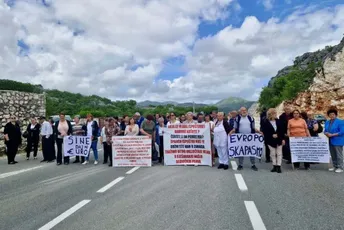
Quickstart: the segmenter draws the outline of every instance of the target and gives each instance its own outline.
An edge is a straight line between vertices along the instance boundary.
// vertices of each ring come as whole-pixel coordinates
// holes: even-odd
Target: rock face
[[[0,90],[0,155],[5,153],[4,137],[3,135],[4,127],[9,120],[11,115],[15,115],[18,119],[23,131],[26,128],[30,121],[30,117],[38,117],[46,115],[46,103],[44,94],[40,94],[21,92],[16,91]],[[24,138],[22,148],[26,147],[26,141]]]
[[[285,102],[285,104],[290,104],[293,106],[302,110],[311,111],[318,114],[325,114],[329,107],[335,107],[338,109],[340,117],[344,117],[344,38],[340,45],[336,46],[335,52],[331,52],[331,55],[327,55],[327,56],[323,63],[323,68],[320,70],[318,70],[312,84],[307,91],[301,93],[293,100],[289,102]]]

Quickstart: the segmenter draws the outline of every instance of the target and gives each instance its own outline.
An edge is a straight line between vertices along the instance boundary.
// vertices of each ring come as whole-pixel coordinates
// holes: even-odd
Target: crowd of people
[[[97,146],[99,141],[103,147],[103,163],[112,166],[112,136],[133,136],[142,135],[149,136],[152,140],[152,162],[161,164],[164,160],[164,143],[163,139],[164,129],[171,124],[209,124],[212,148],[213,166],[215,165],[215,157],[218,157],[218,169],[228,170],[229,166],[228,143],[228,135],[258,133],[264,135],[266,151],[266,163],[272,162],[273,167],[271,172],[281,173],[282,159],[287,160],[287,164],[291,164],[291,155],[289,141],[289,137],[306,137],[317,136],[323,132],[329,139],[330,151],[333,167],[328,170],[339,173],[343,171],[344,122],[338,118],[338,111],[334,109],[328,110],[327,114],[329,118],[324,127],[315,120],[312,113],[307,113],[296,110],[292,111],[290,107],[285,107],[285,112],[278,117],[276,109],[262,110],[260,121],[260,129],[256,129],[255,120],[248,112],[247,108],[243,107],[238,111],[233,111],[227,114],[214,111],[210,114],[201,113],[195,114],[191,112],[178,115],[173,112],[164,114],[147,115],[145,119],[138,111],[131,117],[126,115],[121,118],[115,117],[106,118],[104,125],[101,129],[92,114],[88,114],[85,123],[81,123],[78,115],[74,117],[75,126],[65,119],[65,113],[60,113],[57,123],[42,117],[37,121],[34,117],[24,133],[22,134],[15,115],[10,117],[10,122],[6,124],[4,132],[7,149],[8,164],[16,164],[15,157],[22,141],[22,137],[27,138],[26,156],[29,161],[32,149],[36,160],[40,138],[42,143],[43,162],[52,162],[56,161],[57,165],[69,165],[69,156],[63,156],[63,138],[70,135],[85,136],[90,136],[92,141],[91,147],[88,156],[84,157],[76,156],[74,163],[89,164],[89,155],[92,149],[94,157],[94,164],[97,165],[99,160]],[[250,157],[251,169],[257,172],[256,157]],[[238,170],[243,170],[244,157],[238,157]],[[311,163],[305,162],[304,167],[309,171]],[[301,163],[294,163],[295,169],[299,169]],[[55,149],[57,145],[57,154]]]

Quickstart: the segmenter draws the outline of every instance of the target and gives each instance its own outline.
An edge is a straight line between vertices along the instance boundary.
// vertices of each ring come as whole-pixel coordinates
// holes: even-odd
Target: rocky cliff
[[[326,114],[327,109],[330,107],[336,107],[339,111],[341,117],[344,117],[344,38],[340,44],[333,49],[324,59],[322,63],[322,68],[317,70],[313,82],[310,86],[309,89],[303,92],[299,93],[297,97],[293,100],[284,102],[287,104],[290,104],[303,110],[310,111],[317,113]]]
[[[4,90],[0,90],[0,155],[4,154],[5,150],[4,139],[3,135],[4,127],[9,120],[10,116],[13,115],[17,116],[22,129],[23,130],[26,128],[30,121],[30,117],[38,117],[46,115],[46,108],[45,95],[43,94],[30,93],[14,91]],[[25,148],[27,140],[23,139],[23,148]]]

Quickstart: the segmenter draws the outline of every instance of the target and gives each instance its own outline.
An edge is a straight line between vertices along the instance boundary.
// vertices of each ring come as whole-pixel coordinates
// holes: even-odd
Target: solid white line
[[[98,149],[98,151],[102,151],[104,149]]]
[[[25,169],[20,170],[7,173],[0,174],[0,179],[1,179],[15,175],[25,172],[31,171],[42,167],[44,166],[36,166],[36,167]]]
[[[140,168],[141,167],[136,166],[138,167],[135,167],[130,170],[125,173],[129,175],[130,174],[131,174]]]
[[[77,204],[60,215],[37,230],[49,230],[51,229],[58,224],[71,215],[84,206],[92,200],[83,200]]]
[[[124,179],[124,177],[120,177],[116,178],[116,179],[105,186],[97,191],[97,193],[103,193],[112,187],[116,184],[120,182],[120,181]]]
[[[238,186],[241,191],[247,191],[248,189],[243,178],[241,174],[235,174],[235,176]]]
[[[258,211],[254,202],[252,201],[244,201],[245,203],[246,209],[248,213],[249,217],[251,221],[252,226],[254,230],[266,230],[266,228],[260,215]]]
[[[236,171],[238,167],[238,166],[235,160],[234,161],[230,161],[231,165],[233,170]]]

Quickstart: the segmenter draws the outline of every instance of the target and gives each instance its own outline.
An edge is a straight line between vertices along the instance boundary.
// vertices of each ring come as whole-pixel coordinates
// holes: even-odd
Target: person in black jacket
[[[18,149],[22,142],[20,127],[19,126],[16,119],[16,116],[12,115],[10,118],[10,122],[8,122],[5,126],[4,131],[4,135],[6,148],[6,152],[8,160],[8,164],[15,164],[19,162],[15,161],[15,157],[18,151]]]
[[[39,141],[39,137],[41,125],[39,124],[35,118],[32,118],[31,120],[31,124],[28,125],[26,130],[27,134],[27,142],[26,153],[27,160],[29,160],[31,151],[32,151],[32,147],[34,150],[34,159],[37,159],[38,145]]]
[[[285,144],[282,149],[283,155],[283,159],[287,160],[287,164],[291,164],[291,155],[289,142],[289,138],[287,134],[289,120],[293,118],[292,111],[290,107],[286,106],[284,109],[285,112],[284,113],[280,115],[279,119],[283,126],[283,130],[285,137]]]
[[[228,135],[231,131],[227,119],[224,118],[224,113],[222,112],[218,112],[214,130],[214,139],[213,143],[215,147],[217,150],[219,158],[219,163],[218,169],[222,169],[226,170],[230,167],[228,165],[229,161],[228,148]]]
[[[267,111],[267,119],[264,120],[261,124],[262,131],[264,135],[266,145],[267,145],[270,151],[270,156],[272,160],[273,168],[270,172],[274,172],[281,173],[282,155],[282,147],[285,143],[284,136],[284,130],[283,123],[278,119],[277,118],[277,113],[275,109],[272,108]]]
[[[59,121],[56,122],[54,126],[54,135],[56,140],[57,148],[57,165],[61,165],[62,163],[62,152],[63,140],[65,136],[67,136],[72,135],[73,131],[71,123],[67,120],[65,119],[65,115],[64,113],[60,113],[59,118],[60,118]],[[67,165],[69,164],[69,156],[64,156],[64,164]]]

